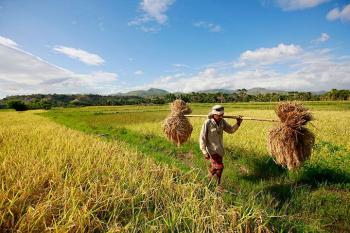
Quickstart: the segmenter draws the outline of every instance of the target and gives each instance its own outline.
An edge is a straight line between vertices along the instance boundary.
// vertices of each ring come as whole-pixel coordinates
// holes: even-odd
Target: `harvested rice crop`
[[[312,150],[315,140],[315,136],[310,130],[305,127],[306,124],[313,119],[312,115],[302,104],[294,102],[282,102],[277,107],[275,111],[281,122],[274,128],[270,130],[268,139],[269,145],[269,149],[276,162],[281,165],[286,167],[290,170],[298,168],[301,164],[311,156]]]
[[[190,138],[193,128],[189,121],[188,120],[184,115],[186,114],[190,114],[192,111],[190,107],[182,100],[177,99],[172,103],[171,104],[171,112],[169,116],[164,120],[162,125],[164,133],[165,133],[168,139],[179,146],[184,143]]]

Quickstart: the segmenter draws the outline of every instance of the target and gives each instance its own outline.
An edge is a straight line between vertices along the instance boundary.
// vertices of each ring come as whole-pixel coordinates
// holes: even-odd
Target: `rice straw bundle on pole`
[[[244,120],[249,120],[271,122],[279,122],[277,126],[269,131],[268,140],[268,146],[271,153],[274,158],[276,163],[286,167],[290,170],[298,168],[301,164],[311,156],[312,150],[315,140],[315,136],[310,130],[305,127],[307,123],[313,119],[312,114],[302,104],[295,102],[280,102],[276,108],[275,111],[280,120],[249,117],[243,117]],[[193,129],[187,117],[207,117],[207,115],[186,115],[192,112],[192,111],[183,100],[175,100],[171,105],[171,114],[163,121],[163,129],[169,140],[170,140],[179,146],[189,139]],[[224,116],[224,118],[229,118],[236,119],[240,116]]]
[[[277,127],[270,130],[268,139],[270,152],[278,164],[285,166],[290,170],[296,169],[306,160],[311,156],[312,150],[315,140],[315,136],[309,129],[305,128],[306,124],[313,119],[312,115],[302,104],[294,102],[283,102],[278,105],[275,111],[280,120],[281,121]]]
[[[190,114],[192,111],[183,100],[178,99],[171,103],[171,112],[169,116],[165,119],[162,126],[163,130],[166,135],[168,139],[179,146],[184,143],[190,138],[193,128],[189,121],[188,120],[184,115],[186,114]]]

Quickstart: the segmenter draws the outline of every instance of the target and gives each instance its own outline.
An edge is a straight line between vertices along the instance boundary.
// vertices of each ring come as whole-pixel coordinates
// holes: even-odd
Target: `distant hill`
[[[170,93],[171,92],[169,92],[165,90],[155,88],[151,88],[147,90],[137,90],[124,93],[119,93],[115,95],[122,96],[135,96],[147,98],[148,97],[153,97],[157,96],[160,97]],[[266,94],[271,93],[284,94],[288,94],[288,91],[281,90],[269,89],[258,87],[254,87],[256,88],[247,89],[247,94],[251,95]],[[220,93],[227,94],[238,93],[239,91],[238,89],[236,90],[220,88],[216,89],[209,89],[195,92],[200,93],[213,94]],[[313,92],[311,93],[316,94],[320,95],[326,93],[326,91],[319,91],[317,92]],[[185,94],[187,93],[179,92],[175,92],[172,94]]]
[[[236,91],[228,89],[207,89],[209,90],[197,91],[200,93],[214,94],[216,93],[231,94]]]
[[[254,88],[248,89],[248,94],[252,95],[263,94],[273,93],[282,94],[289,94],[287,93],[292,92],[294,91],[289,91],[277,90],[262,88],[256,87],[258,88]],[[315,91],[313,92],[311,91],[312,94],[317,95],[321,95],[326,93],[328,91]],[[300,92],[304,92],[302,91],[297,91]]]
[[[257,88],[254,88],[248,89],[248,94],[251,95],[265,94],[269,93],[273,93],[284,94],[288,93],[287,91],[277,90],[275,90],[263,88],[255,87]]]
[[[171,93],[177,95],[193,93],[191,92],[187,93],[181,92],[169,92],[165,90],[156,88],[151,88],[147,90],[137,90],[124,93],[118,93],[113,96],[134,96],[146,98],[153,97],[161,97]],[[280,94],[288,94],[289,91],[270,89],[263,88],[259,87],[254,87],[256,88],[246,89],[248,95],[253,95],[273,93]],[[218,89],[210,89],[199,91],[195,91],[195,93],[218,94],[216,93],[229,94],[238,93],[239,89],[234,90],[232,89],[216,88]],[[311,92],[312,94],[317,95],[321,95],[327,92],[325,91],[319,91],[315,92]]]
[[[317,91],[311,92],[312,94],[317,95],[322,95],[328,92],[326,91],[322,90],[324,91]]]
[[[282,94],[287,93],[287,91],[275,90],[268,89],[264,88],[260,88],[259,87],[255,88],[247,89],[247,94],[252,95],[262,94],[273,93],[277,93]],[[208,89],[210,90],[197,91],[200,93],[208,93],[213,94],[217,93],[230,94],[239,92],[239,90],[225,89]]]
[[[130,96],[148,97],[157,96],[163,96],[167,94],[169,94],[169,92],[161,89],[151,88],[147,90],[137,90],[124,93],[120,93],[117,95]]]

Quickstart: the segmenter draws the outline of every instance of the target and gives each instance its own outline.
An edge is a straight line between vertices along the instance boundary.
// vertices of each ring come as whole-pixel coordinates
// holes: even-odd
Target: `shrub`
[[[7,104],[9,108],[15,109],[17,111],[24,111],[28,109],[27,105],[22,101],[16,100],[8,102],[8,104]]]

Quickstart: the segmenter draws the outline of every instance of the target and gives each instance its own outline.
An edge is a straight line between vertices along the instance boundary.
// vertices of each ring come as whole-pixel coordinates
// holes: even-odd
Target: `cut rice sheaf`
[[[274,128],[269,131],[268,144],[269,142],[269,149],[276,162],[281,165],[286,167],[290,170],[296,169],[305,161],[310,158],[315,140],[315,136],[310,130],[305,127],[306,124],[313,119],[312,114],[302,104],[294,102],[283,102],[278,105],[275,111],[281,122]]]
[[[169,116],[163,121],[163,125],[162,125],[164,133],[166,134],[167,138],[175,144],[179,146],[184,143],[190,138],[193,128],[189,121],[188,120],[184,115],[186,114],[190,114],[192,111],[186,103],[182,100],[179,100],[179,99],[174,101],[171,105],[171,112]]]

